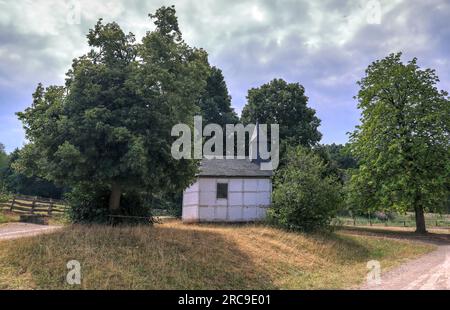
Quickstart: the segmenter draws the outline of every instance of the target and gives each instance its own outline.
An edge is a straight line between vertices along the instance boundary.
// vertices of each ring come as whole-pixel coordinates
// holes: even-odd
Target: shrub
[[[108,192],[104,189],[96,188],[88,186],[78,186],[73,188],[70,192],[65,195],[69,205],[68,216],[72,223],[106,223],[108,220]]]
[[[342,205],[342,187],[335,178],[326,174],[326,167],[321,159],[310,151],[300,147],[288,150],[286,157],[286,165],[277,172],[274,178],[273,207],[269,211],[268,217],[269,221],[275,224],[291,230],[311,231],[327,227],[336,213]]]
[[[157,193],[153,194],[147,193],[145,196],[145,202],[151,206],[152,214],[155,215],[167,215],[177,217],[181,217],[182,213],[182,192],[171,193],[169,192],[167,193]]]
[[[69,192],[66,196],[70,206],[68,214],[71,221],[75,223],[91,223],[134,224],[149,223],[148,219],[151,215],[150,208],[139,193],[131,191],[124,192],[121,198],[121,206],[120,211],[112,215],[127,216],[122,218],[110,218],[111,212],[108,207],[109,197],[110,192],[108,188],[102,188],[85,185],[75,187],[70,193]]]
[[[4,203],[9,201],[11,199],[11,195],[9,193],[3,192],[0,190],[0,203]]]

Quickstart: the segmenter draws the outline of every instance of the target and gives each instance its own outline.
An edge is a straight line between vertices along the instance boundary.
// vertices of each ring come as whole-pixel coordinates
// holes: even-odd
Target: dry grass
[[[129,227],[113,228],[105,226],[72,226],[54,234],[13,241],[0,241],[0,288],[7,289],[17,288],[58,289],[75,288],[65,285],[66,263],[73,259],[80,261],[82,269],[82,285],[77,288],[90,289],[267,289],[276,288],[289,289],[346,288],[362,283],[367,272],[366,266],[367,260],[378,259],[383,268],[391,267],[408,258],[414,257],[432,250],[433,246],[406,241],[400,241],[371,236],[356,236],[349,232],[310,235],[288,232],[260,225],[185,225],[175,222],[151,227]]]

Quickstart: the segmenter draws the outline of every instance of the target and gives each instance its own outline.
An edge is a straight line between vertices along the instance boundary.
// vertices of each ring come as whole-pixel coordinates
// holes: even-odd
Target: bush
[[[11,198],[11,195],[8,193],[0,191],[0,203],[4,203],[8,202]]]
[[[92,223],[133,224],[149,223],[148,217],[151,217],[150,207],[139,193],[131,191],[124,193],[121,198],[121,208],[118,213],[113,214],[120,216],[130,216],[122,218],[110,218],[111,213],[108,207],[110,190],[107,188],[95,188],[91,186],[77,186],[66,196],[70,206],[68,214],[71,222],[78,223]]]
[[[73,190],[65,195],[69,205],[68,216],[71,222],[76,223],[106,223],[108,220],[108,194],[106,190],[87,186],[79,186],[72,189]]]
[[[290,230],[311,231],[327,227],[342,205],[342,187],[336,179],[326,174],[326,167],[320,157],[301,147],[288,150],[286,157],[286,165],[277,172],[274,178],[273,207],[269,211],[268,218],[270,222]]]
[[[176,193],[161,193],[152,195],[147,193],[146,198],[146,203],[150,205],[152,209],[152,215],[165,215],[177,217],[181,217],[182,213],[182,192],[178,192]]]

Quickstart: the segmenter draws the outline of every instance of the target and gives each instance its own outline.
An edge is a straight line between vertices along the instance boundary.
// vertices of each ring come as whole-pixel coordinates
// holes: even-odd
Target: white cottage
[[[267,208],[270,207],[271,201],[272,185],[271,181],[272,171],[260,170],[259,164],[246,159],[204,159],[201,163],[197,181],[184,192],[183,199],[182,218],[183,222],[244,222],[261,220],[265,218]]]

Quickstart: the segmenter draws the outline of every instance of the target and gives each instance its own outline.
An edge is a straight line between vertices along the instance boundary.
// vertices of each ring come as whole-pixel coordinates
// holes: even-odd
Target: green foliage
[[[360,164],[360,168],[352,177],[349,186],[350,200],[355,205],[371,210],[395,210],[401,212],[414,209],[419,217],[419,222],[423,220],[423,211],[440,211],[445,204],[449,193],[450,169],[450,105],[447,92],[437,90],[436,85],[439,80],[434,70],[429,69],[421,70],[414,59],[405,64],[400,61],[401,53],[391,55],[373,63],[367,68],[365,77],[358,82],[361,87],[357,97],[362,114],[361,124],[351,136],[351,147]],[[425,232],[424,221],[422,226],[418,223],[418,231]]]
[[[223,126],[227,124],[234,124],[238,123],[239,119],[233,108],[231,106],[231,99],[221,70],[215,67],[212,67],[208,78],[206,87],[199,104],[203,117],[203,121],[205,124],[214,123]]]
[[[50,181],[34,176],[28,176],[15,170],[14,167],[19,158],[20,150],[16,149],[9,155],[6,167],[0,170],[0,192],[2,189],[7,192],[21,194],[25,195],[45,197],[57,199],[61,199],[65,189],[57,186]]]
[[[357,168],[357,162],[355,158],[351,155],[348,149],[348,145],[334,144],[329,145],[318,145],[313,147],[313,151],[323,160],[325,164],[326,170],[325,174],[327,175],[336,177],[340,182],[343,185],[348,181],[351,170]]]
[[[73,190],[65,195],[69,206],[68,215],[71,222],[76,223],[107,223],[109,219],[108,218],[109,213],[108,206],[108,200],[109,192],[107,188],[100,190],[87,185],[79,185],[71,189]]]
[[[1,189],[0,190],[0,203],[4,203],[9,201],[11,197],[11,195],[10,194],[6,192]]]
[[[178,192],[176,193],[168,193],[152,194],[148,193],[145,198],[146,203],[151,206],[152,214],[157,215],[167,215],[177,217],[182,217],[182,206],[183,192]]]
[[[275,79],[270,82],[259,87],[250,89],[247,96],[248,102],[243,109],[241,118],[244,123],[254,123],[256,122],[268,124],[279,124],[280,128],[280,140],[284,146],[293,145],[313,146],[320,140],[322,135],[318,130],[321,121],[315,116],[315,110],[307,106],[308,99],[305,95],[305,90],[303,86],[298,83],[288,83],[281,79]]]
[[[116,23],[103,24],[101,19],[87,36],[91,51],[73,61],[72,67],[67,74],[66,85],[45,88],[40,84],[34,93],[32,106],[18,115],[24,125],[29,144],[21,151],[21,159],[16,165],[18,169],[36,174],[53,181],[73,187],[89,182],[96,188],[108,188],[111,192],[110,209],[118,208],[121,195],[134,191],[177,191],[185,188],[193,179],[197,170],[197,162],[173,159],[170,152],[172,142],[171,129],[177,123],[192,124],[194,115],[198,110],[197,103],[205,87],[209,69],[206,51],[189,47],[182,39],[173,7],[161,7],[151,18],[155,19],[156,30],[147,32],[141,43],[136,43],[134,34],[125,34]]]
[[[91,184],[80,184],[69,193],[66,196],[69,206],[68,216],[71,222],[76,223],[111,223],[115,224],[124,223],[130,224],[137,223],[144,223],[148,224],[151,216],[151,209],[150,205],[146,204],[141,194],[131,191],[126,192],[122,198],[122,207],[119,212],[113,215],[124,216],[128,217],[119,218],[112,218],[108,216],[112,213],[109,210],[109,189],[106,187],[101,188],[95,187]]]
[[[309,150],[302,147],[288,149],[286,156],[286,165],[277,171],[274,179],[273,204],[273,208],[269,210],[269,220],[285,228],[295,230],[310,231],[318,229],[325,228],[329,223],[341,206],[342,200],[341,186],[335,178],[326,174],[326,166],[319,156]]]
[[[5,148],[3,144],[1,142],[0,145],[0,172],[3,169],[7,167],[8,161],[8,156],[6,152],[5,153]]]
[[[326,152],[329,160],[334,162],[339,169],[354,169],[358,167],[358,164],[356,158],[352,156],[350,149],[350,144],[344,144],[346,145],[332,143],[328,145],[320,145],[319,148],[323,148],[324,152]]]

